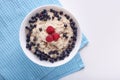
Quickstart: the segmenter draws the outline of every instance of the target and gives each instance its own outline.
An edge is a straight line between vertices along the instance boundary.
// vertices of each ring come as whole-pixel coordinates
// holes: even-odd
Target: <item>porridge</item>
[[[26,48],[28,49],[34,54],[42,61],[48,61],[52,63],[53,63],[60,60],[64,60],[64,58],[69,56],[70,52],[71,52],[75,45],[77,34],[77,27],[75,26],[75,22],[73,20],[69,15],[63,13],[65,12],[61,11],[57,11],[53,9],[48,10],[44,9],[45,10],[40,11],[40,13],[36,13],[34,16],[33,15],[29,21],[29,25],[28,25],[24,28],[26,28]]]

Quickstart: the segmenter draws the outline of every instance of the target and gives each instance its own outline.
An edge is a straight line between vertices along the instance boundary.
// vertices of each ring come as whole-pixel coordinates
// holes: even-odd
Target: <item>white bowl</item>
[[[41,6],[33,10],[26,16],[21,25],[19,35],[20,44],[25,54],[30,60],[39,65],[47,67],[54,67],[62,65],[66,63],[72,59],[76,54],[80,46],[81,42],[81,35],[82,37],[80,27],[77,20],[76,19],[70,12],[63,8],[58,6],[52,5],[48,5],[46,6]],[[25,30],[25,26],[28,25],[28,22],[32,16],[41,11],[44,9],[51,9],[51,8],[55,10],[60,10],[67,14],[75,21],[76,25],[77,29],[78,27],[77,32],[77,40],[74,48],[71,52],[70,55],[63,60],[52,63],[45,61],[40,61],[38,57],[35,56],[37,55],[35,55],[27,49],[26,48],[26,37]]]

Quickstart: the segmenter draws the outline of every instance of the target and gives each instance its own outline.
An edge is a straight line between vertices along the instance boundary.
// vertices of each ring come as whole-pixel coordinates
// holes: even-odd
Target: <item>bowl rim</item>
[[[19,37],[19,39],[20,45],[24,53],[27,57],[28,58],[33,62],[41,66],[48,67],[55,67],[60,66],[64,64],[69,62],[77,53],[81,44],[82,36],[82,34],[80,26],[78,21],[74,15],[69,11],[67,9],[57,5],[42,5],[44,6],[40,6],[34,9],[27,14],[23,20],[20,26]],[[22,43],[23,37],[22,38],[23,34],[22,36],[23,32],[22,34],[23,31],[22,30],[26,31],[22,28],[26,26],[24,25],[26,20],[27,22],[29,17],[30,19],[30,15],[31,15],[37,11],[37,10],[41,9],[42,10],[48,8],[48,7],[52,8],[51,7],[54,9],[55,8],[59,10],[61,10],[69,15],[70,15],[77,25],[77,29],[78,27],[77,32],[77,39],[75,46],[72,51],[71,51],[69,56],[67,57],[63,60],[57,61],[59,62],[51,63],[46,61],[40,61],[40,59],[38,63],[37,61],[39,60],[36,60],[37,58],[34,60],[35,56],[34,58],[32,58],[27,54],[30,53],[34,55],[33,53],[28,50],[27,50],[25,46],[27,45],[25,44],[23,47],[23,41]],[[72,55],[70,54],[74,53],[74,55]],[[77,42],[79,42],[79,43],[78,45]],[[78,33],[79,30],[79,35]],[[45,63],[47,62],[48,64]],[[79,41],[78,40],[79,37]],[[26,43],[26,41],[24,42]]]

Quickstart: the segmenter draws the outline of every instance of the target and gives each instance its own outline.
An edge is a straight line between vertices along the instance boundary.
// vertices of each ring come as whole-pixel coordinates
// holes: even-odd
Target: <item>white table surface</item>
[[[81,56],[85,65],[85,69],[82,70],[72,74],[68,76],[61,79],[62,80],[120,80],[120,0],[60,0],[60,1],[64,7],[71,11],[78,19],[80,23],[81,28],[84,33],[88,38],[90,42],[87,47],[82,50],[81,52]]]

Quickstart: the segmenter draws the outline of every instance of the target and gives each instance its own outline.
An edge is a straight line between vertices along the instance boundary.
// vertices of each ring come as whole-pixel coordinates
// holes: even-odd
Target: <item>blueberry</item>
[[[69,52],[69,54],[72,50],[72,48],[68,48]],[[73,46],[73,48],[74,48],[74,47]]]
[[[68,14],[63,15],[66,17],[67,15]]]
[[[57,50],[56,50],[52,52],[54,53],[52,54],[57,54],[58,55],[59,54]]]
[[[50,8],[50,12],[55,13],[53,12],[57,12],[55,10],[51,9]]]
[[[27,47],[30,51],[31,49],[31,48],[30,44],[26,44],[26,49]]]
[[[67,24],[64,24],[65,29],[67,26]]]
[[[53,51],[51,51],[48,53],[49,55],[53,54]]]
[[[64,58],[66,56],[66,52],[64,51],[59,55]]]
[[[43,60],[47,61],[49,59],[47,58],[43,58]]]
[[[74,35],[77,36],[77,31],[74,31]]]
[[[53,51],[51,51],[47,54],[51,55],[52,54],[57,54],[58,55],[59,54],[57,50]]]
[[[38,18],[40,19],[38,20],[43,20],[44,18],[44,16],[42,16]]]
[[[58,18],[59,18],[59,15],[54,15]]]
[[[71,45],[71,49],[72,48],[71,50],[75,47],[75,45]]]
[[[29,20],[29,23],[34,23],[38,20],[37,19],[35,20]]]
[[[29,32],[26,36],[27,39],[30,38],[30,34],[31,35]]]
[[[74,19],[70,19],[70,22],[74,21],[72,20]]]
[[[60,15],[63,15],[63,11],[60,11]]]
[[[76,41],[76,37],[74,36],[73,35],[73,40]]]
[[[54,20],[54,16],[53,15],[52,20]]]
[[[72,24],[74,26],[75,26],[75,22],[71,21],[73,22],[70,22],[70,26]]]
[[[58,59],[59,58],[54,58],[55,63]]]
[[[74,26],[72,25],[70,25],[73,30],[74,30]]]
[[[54,63],[54,59],[52,58],[51,58],[48,60],[52,63]]]
[[[35,17],[39,17],[39,13],[36,13]]]
[[[33,20],[37,18],[34,16],[31,17],[32,21]]]
[[[46,61],[48,60],[48,55],[44,53],[40,55],[40,59],[41,58]]]
[[[29,42],[30,40],[30,38],[28,38],[27,37],[26,42]]]
[[[66,33],[63,33],[63,37],[67,36],[66,35]]]
[[[77,31],[77,27],[76,27],[73,29]]]
[[[68,37],[69,36],[65,36],[66,40]]]
[[[29,19],[29,23],[34,23],[34,21],[30,20]]]
[[[70,22],[70,26],[72,27],[73,30],[75,27],[75,22]]]
[[[26,44],[26,48],[29,48],[31,46],[28,44]]]
[[[58,17],[58,21],[62,20],[61,19],[61,17]]]
[[[58,12],[55,11],[54,14],[55,17],[59,17]]]
[[[33,25],[30,25],[30,28],[33,28]]]
[[[31,33],[32,32],[32,28],[30,26],[29,28],[29,33]]]
[[[37,52],[36,50],[35,55],[40,56],[40,52],[38,50]]]
[[[71,40],[68,42],[71,43]]]
[[[44,54],[41,54],[38,56],[40,60],[44,60],[47,61],[49,59],[46,57],[44,57]]]
[[[66,52],[65,55],[67,58],[69,55],[69,53]]]
[[[34,21],[35,23],[37,20],[37,18],[35,18]]]
[[[70,45],[69,44],[68,49],[71,53],[73,47],[72,46],[74,45]]]
[[[41,13],[41,14],[46,15],[47,14],[47,10],[44,9]]]
[[[41,52],[41,55],[43,58],[46,57],[45,53],[43,52]]]
[[[69,56],[69,55],[66,51],[62,51],[64,52],[62,53],[64,57]]]
[[[69,17],[66,13],[64,16],[68,19],[70,18],[70,15]]]
[[[60,60],[64,60],[65,57],[61,56],[59,56],[58,59]]]
[[[72,28],[74,33],[77,33],[77,27],[73,26],[74,27],[70,27]]]
[[[30,43],[31,46],[35,46],[35,43],[33,42]]]
[[[36,25],[33,25],[34,28],[36,28]]]
[[[75,44],[74,40],[71,45],[75,45]]]
[[[71,18],[69,17],[71,16],[66,16],[67,19]]]
[[[76,41],[76,37],[74,36],[70,37],[74,40],[72,41]]]
[[[39,50],[39,51],[41,54],[45,54],[45,53]]]
[[[30,30],[30,29],[27,25],[25,28],[26,30]]]
[[[61,54],[61,56],[64,56],[65,55],[65,51],[64,50]]]
[[[43,15],[44,17],[48,16],[48,13],[44,13]]]
[[[50,12],[53,12],[53,9],[50,9]]]
[[[53,13],[59,13],[55,10],[53,10]]]
[[[74,29],[74,25],[72,24],[70,24],[71,28]]]
[[[64,51],[68,53],[66,54],[70,54],[71,51],[70,51],[68,47],[66,47],[68,48]]]
[[[67,39],[68,38],[67,33],[64,33],[63,36],[64,37]]]
[[[39,57],[39,58],[42,62],[43,58],[43,57]]]
[[[30,25],[31,29],[36,28],[36,25]]]
[[[48,10],[44,9],[43,12],[46,13],[47,11]]]

